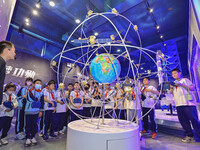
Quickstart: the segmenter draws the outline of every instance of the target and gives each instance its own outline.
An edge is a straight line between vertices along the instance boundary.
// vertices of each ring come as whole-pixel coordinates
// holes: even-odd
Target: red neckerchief
[[[84,91],[85,96],[88,92],[86,91]]]
[[[35,90],[37,92],[42,92],[41,89],[38,89],[38,90],[33,87],[30,91],[33,95],[32,91]]]
[[[76,93],[76,98],[79,98],[79,91],[75,91]]]
[[[11,102],[12,101],[12,97],[11,96],[13,95],[9,94],[9,99],[7,99]]]
[[[50,93],[53,100],[55,101],[55,99],[52,91],[50,92],[47,86],[46,88]]]
[[[146,87],[144,87],[144,89],[142,91],[143,95],[144,94]]]
[[[111,88],[109,91],[106,90],[105,98],[107,98],[108,91],[109,92],[111,91]]]
[[[133,98],[136,99],[136,97],[134,91],[132,91]]]

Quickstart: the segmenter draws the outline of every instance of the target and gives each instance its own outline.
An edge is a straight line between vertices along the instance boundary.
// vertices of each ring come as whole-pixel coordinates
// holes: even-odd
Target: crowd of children
[[[126,119],[130,121],[135,121],[139,126],[141,133],[147,133],[149,129],[152,129],[152,136],[153,140],[157,136],[156,131],[157,129],[155,119],[155,104],[159,94],[156,88],[150,84],[150,79],[146,77],[141,85],[139,84],[128,86],[130,87],[125,86],[121,87],[117,86],[113,87],[109,84],[105,84],[104,88],[100,87],[99,83],[92,80],[90,80],[89,84],[81,85],[77,82],[73,84],[69,83],[66,91],[64,83],[60,83],[56,91],[56,82],[52,80],[48,82],[47,86],[42,89],[42,81],[39,79],[34,80],[31,78],[27,78],[25,82],[25,86],[22,87],[15,96],[16,86],[12,83],[8,83],[5,87],[3,98],[3,102],[0,106],[0,133],[2,129],[2,134],[0,138],[0,146],[3,145],[8,144],[6,137],[10,128],[15,108],[17,111],[15,129],[16,139],[20,140],[25,139],[25,146],[37,145],[37,141],[35,137],[39,130],[43,140],[48,141],[49,136],[53,138],[58,136],[58,134],[63,134],[66,129],[69,120],[73,121],[81,118],[98,117],[96,118],[102,117],[102,105],[105,105],[105,118],[113,118]],[[187,132],[186,133],[187,137],[182,142],[189,142],[194,135],[186,125],[183,112],[184,113],[192,112],[194,117],[188,117],[191,121],[197,133],[200,134],[200,127],[197,115],[196,114],[196,107],[190,100],[190,104],[186,104],[183,101],[177,105],[178,116],[181,124]],[[192,85],[188,86],[185,84],[191,84],[191,82],[187,80],[183,82],[181,78],[181,83],[176,83],[175,88],[171,86],[171,92],[175,93],[179,91],[180,93],[182,87],[186,86],[189,90],[193,90]],[[179,70],[173,70],[173,76],[177,81],[180,77],[174,74],[179,72]],[[105,103],[102,102],[101,98],[105,98]],[[178,100],[174,101],[179,101],[180,97],[174,97]],[[141,119],[143,115],[143,125]],[[150,127],[149,126],[149,119],[150,121]],[[188,107],[184,106],[188,105]],[[189,105],[193,106],[189,107]]]

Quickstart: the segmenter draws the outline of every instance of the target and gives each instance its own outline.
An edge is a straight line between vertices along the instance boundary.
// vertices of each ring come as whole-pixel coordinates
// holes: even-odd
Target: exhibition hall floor
[[[186,150],[191,150],[189,149],[195,150],[199,150],[200,148],[200,142],[196,142],[187,144],[188,143],[182,143],[181,140],[182,137],[168,135],[172,133],[167,134],[160,132],[158,132],[158,136],[157,139],[151,139],[151,135],[146,135],[141,138],[141,149],[144,150],[179,150],[177,149]],[[14,124],[12,124],[12,126],[8,136],[9,144],[5,146],[0,146],[0,150],[24,150],[22,149],[29,150],[66,150],[66,134],[62,135],[60,135],[56,138],[51,139],[50,138],[48,142],[43,141],[43,139],[37,135],[36,137],[38,141],[38,145],[29,147],[24,147],[24,144],[25,140],[14,140],[15,135],[14,134]],[[78,144],[78,140],[77,142],[74,144]]]

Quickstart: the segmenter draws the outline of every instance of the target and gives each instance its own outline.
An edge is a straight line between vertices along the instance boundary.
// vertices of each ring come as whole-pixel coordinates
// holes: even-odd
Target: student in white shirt
[[[71,92],[70,97],[70,105],[73,111],[77,114],[76,116],[72,111],[71,114],[71,121],[78,120],[79,118],[77,115],[81,115],[83,114],[83,101],[84,95],[83,91],[80,90],[80,87],[78,82],[75,82],[74,85],[74,91]]]
[[[197,102],[194,91],[195,91],[195,87],[194,86],[190,80],[186,78],[181,78],[181,71],[178,69],[173,69],[172,71],[172,75],[175,80],[175,84],[170,86],[170,92],[173,94],[178,115],[179,121],[185,132],[186,137],[182,139],[182,142],[184,142],[188,143],[193,141],[194,140],[193,133],[191,126],[191,123],[198,136],[200,139],[200,122],[198,118],[196,106],[196,102]]]
[[[50,128],[50,136],[52,137],[56,137],[56,135],[54,133],[56,129],[56,123],[57,125],[56,118],[56,105],[57,107],[56,98],[56,94],[54,88],[55,90],[55,82],[54,80],[50,80],[48,83],[48,86],[45,88],[44,93],[44,112],[43,123],[44,121],[43,126],[43,140],[48,140],[48,131]]]
[[[84,92],[83,90],[84,94],[83,111],[83,116],[87,117],[91,117],[91,105],[92,97],[90,91],[89,93],[90,85],[91,84],[88,84],[84,85]]]
[[[149,121],[148,117],[150,117],[150,122],[152,133],[152,139],[155,139],[157,137],[156,130],[155,113],[155,109],[154,105],[156,101],[157,95],[159,95],[159,93],[155,87],[151,85],[150,84],[150,78],[146,77],[143,80],[144,87],[142,89],[142,94],[146,95],[145,96],[145,98],[142,103],[142,115],[144,116],[143,119],[144,124],[142,133],[147,133],[149,128],[149,124],[148,119]],[[152,106],[153,108],[151,111]]]
[[[14,115],[14,110],[18,105],[18,103],[15,95],[13,94],[16,90],[16,85],[12,83],[10,83],[5,86],[5,90],[3,94],[3,100],[1,105],[0,106],[0,133],[2,129],[2,134],[0,138],[0,146],[8,144],[8,141],[4,138],[6,138],[9,130],[10,130],[12,119]]]
[[[94,82],[94,88],[92,94],[92,99],[93,97],[91,105],[92,107],[92,116],[94,113],[94,117],[98,117],[100,114],[101,107],[102,103],[101,100],[98,99],[101,99],[102,95],[102,91],[103,90],[99,89],[99,83],[98,82]]]
[[[114,107],[114,102],[115,104],[114,98],[115,94],[115,90],[113,90],[110,86],[110,84],[106,84],[105,87],[106,88],[105,93],[105,118],[112,118],[112,115]]]
[[[125,99],[124,96],[124,92],[122,88],[118,89],[117,88],[116,86],[116,93],[114,99],[115,97],[115,112],[117,116],[118,119],[125,119],[125,112],[124,103]]]
[[[66,116],[66,108],[67,110],[66,102],[67,94],[66,96],[65,86],[62,82],[61,84],[60,82],[58,90],[56,92],[57,107],[56,108],[57,123],[57,127],[58,133],[64,134],[64,130],[65,122],[67,121],[66,118],[67,114]]]

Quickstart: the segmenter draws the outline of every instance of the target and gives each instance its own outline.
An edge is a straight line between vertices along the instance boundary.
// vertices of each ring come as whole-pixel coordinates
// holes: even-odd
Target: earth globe
[[[117,79],[118,78],[121,71],[121,67],[119,61],[112,55],[108,53],[102,53],[104,54],[97,55],[91,62],[90,66],[90,70],[91,74],[93,77],[97,82],[106,84],[107,83],[111,83]]]

